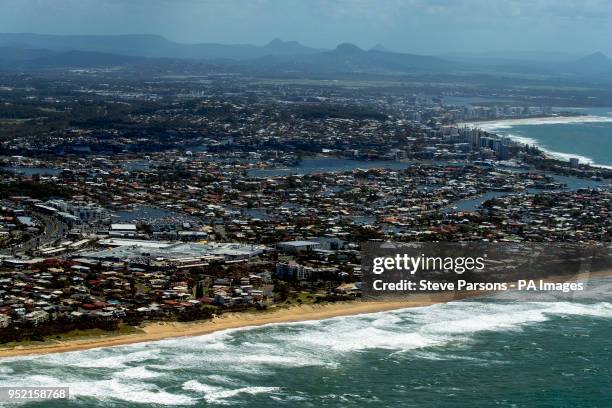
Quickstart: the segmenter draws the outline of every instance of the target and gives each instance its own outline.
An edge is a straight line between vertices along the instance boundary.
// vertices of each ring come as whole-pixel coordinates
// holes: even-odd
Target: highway
[[[7,255],[14,253],[24,253],[46,245],[51,245],[62,239],[68,230],[68,226],[64,223],[56,218],[39,212],[32,212],[31,216],[39,221],[44,227],[42,233],[33,237],[29,240],[25,242],[12,247],[1,249],[0,253]]]

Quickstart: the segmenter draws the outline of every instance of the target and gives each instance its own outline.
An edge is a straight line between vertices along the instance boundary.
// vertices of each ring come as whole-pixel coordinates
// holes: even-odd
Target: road
[[[32,212],[31,216],[39,221],[44,227],[42,233],[21,244],[0,250],[0,253],[5,254],[12,254],[14,250],[17,253],[22,253],[33,250],[44,245],[50,245],[62,239],[68,230],[68,226],[64,223],[56,218],[39,212]]]

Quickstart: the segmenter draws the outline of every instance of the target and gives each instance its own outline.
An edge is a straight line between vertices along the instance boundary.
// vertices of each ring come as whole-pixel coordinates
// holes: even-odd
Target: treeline
[[[126,316],[122,318],[112,317],[93,317],[89,315],[78,318],[69,317],[65,316],[39,324],[34,324],[30,322],[14,324],[0,330],[0,344],[15,341],[22,341],[27,340],[38,341],[42,341],[46,338],[63,334],[76,330],[83,330],[100,329],[106,331],[115,331],[119,329],[119,325],[123,323],[129,326],[137,326],[141,324],[146,320],[167,321],[177,321],[184,322],[211,319],[215,314],[216,308],[207,306],[194,307],[174,313],[163,313],[156,316],[145,316],[134,311],[127,311]]]
[[[0,197],[21,196],[28,196],[32,198],[44,200],[54,197],[64,197],[66,198],[71,197],[72,193],[68,189],[54,184],[41,183],[27,180],[29,181],[20,181],[4,184],[0,184]]]
[[[101,329],[107,331],[114,331],[118,329],[120,320],[116,318],[92,318],[89,316],[86,318],[74,319],[66,318],[62,318],[36,325],[32,323],[14,324],[0,330],[0,343],[5,343],[13,341],[21,341],[26,340],[39,341],[43,341],[45,337],[49,337],[76,330],[80,330]]]

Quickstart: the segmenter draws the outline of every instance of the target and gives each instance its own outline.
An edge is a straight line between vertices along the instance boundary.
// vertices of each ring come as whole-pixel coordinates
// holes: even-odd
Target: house
[[[34,311],[29,313],[24,316],[26,320],[36,325],[45,322],[49,319],[49,313],[48,313],[43,310],[36,310]]]
[[[0,314],[0,328],[5,328],[9,326],[11,322],[11,317],[3,314]]]

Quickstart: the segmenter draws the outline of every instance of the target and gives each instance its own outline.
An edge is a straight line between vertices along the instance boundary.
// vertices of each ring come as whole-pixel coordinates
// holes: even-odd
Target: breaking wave
[[[612,169],[612,166],[597,163],[590,157],[573,153],[562,152],[551,149],[547,146],[542,145],[537,139],[522,135],[518,135],[511,132],[514,126],[527,125],[544,125],[567,124],[575,124],[612,123],[612,116],[583,115],[585,116],[565,117],[535,118],[513,119],[485,122],[464,123],[464,125],[470,127],[476,127],[486,131],[494,133],[498,131],[511,139],[520,143],[538,147],[548,155],[558,160],[567,161],[571,158],[578,158],[581,163],[585,163],[599,167]]]
[[[606,301],[593,301],[589,303],[561,302],[496,302],[484,301],[464,301],[364,315],[341,317],[309,322],[276,324],[256,328],[234,329],[202,336],[34,357],[17,357],[0,360],[0,386],[69,386],[72,398],[85,401],[118,401],[173,406],[207,404],[226,405],[242,398],[281,401],[300,400],[303,396],[286,386],[285,378],[296,370],[315,370],[323,376],[333,376],[362,355],[376,351],[395,361],[412,360],[444,361],[459,360],[479,365],[510,363],[499,356],[459,355],[456,347],[465,347],[478,341],[478,334],[486,332],[518,332],[555,318],[571,316],[612,319],[612,304]]]
[[[583,116],[553,117],[536,118],[514,119],[510,119],[494,121],[475,122],[471,123],[465,123],[466,126],[474,127],[478,127],[484,130],[490,131],[502,129],[508,129],[518,125],[536,125],[559,124],[599,123],[612,122],[612,116],[582,115]]]

